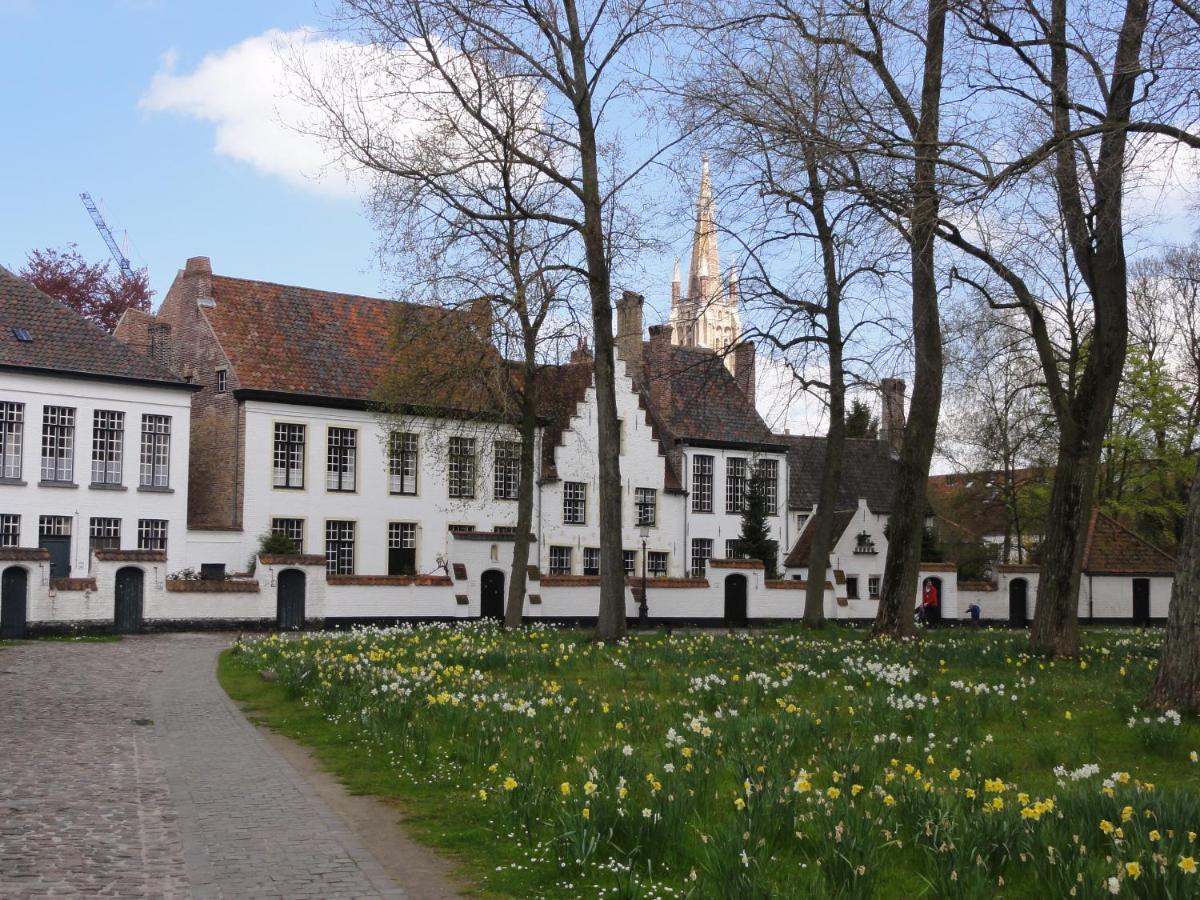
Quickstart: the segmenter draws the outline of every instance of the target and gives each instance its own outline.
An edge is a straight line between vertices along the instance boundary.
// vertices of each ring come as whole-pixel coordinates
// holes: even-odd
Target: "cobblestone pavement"
[[[405,897],[404,893],[304,779],[245,720],[215,681],[215,656],[228,639],[209,635],[139,636],[112,643],[38,642],[0,648],[0,898],[91,895],[122,897],[278,898]]]

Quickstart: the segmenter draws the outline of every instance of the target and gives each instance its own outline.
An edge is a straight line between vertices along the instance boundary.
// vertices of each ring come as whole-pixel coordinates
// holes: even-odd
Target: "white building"
[[[159,362],[132,349],[0,267],[0,481],[0,539],[4,628],[14,631],[27,620],[42,620],[59,592],[96,590],[92,551],[182,553],[185,542],[191,399],[194,387]]]

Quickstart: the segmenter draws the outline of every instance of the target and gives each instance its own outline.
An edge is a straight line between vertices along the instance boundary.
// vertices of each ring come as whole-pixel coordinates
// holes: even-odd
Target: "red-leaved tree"
[[[88,263],[71,244],[64,248],[51,248],[30,251],[20,275],[40,290],[62,302],[110,332],[114,330],[122,314],[128,309],[149,310],[154,291],[150,290],[147,270],[143,268],[126,275],[120,272],[110,272],[108,263]]]

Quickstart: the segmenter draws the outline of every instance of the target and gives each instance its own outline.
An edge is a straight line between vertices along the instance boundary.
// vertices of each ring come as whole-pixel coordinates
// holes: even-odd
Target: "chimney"
[[[907,383],[902,379],[886,378],[880,381],[882,400],[882,418],[880,432],[881,439],[887,442],[895,452],[899,452],[902,445],[905,425],[904,398]]]
[[[214,306],[212,288],[212,269],[210,259],[204,256],[190,257],[186,262],[181,278],[186,292],[183,296],[199,306],[210,307]]]
[[[592,355],[583,337],[578,337],[576,349],[571,352],[569,360],[571,364],[578,363],[590,363],[592,360]]]
[[[169,323],[153,320],[148,323],[148,355],[165,368],[172,368],[171,337],[171,327]]]
[[[644,297],[632,291],[624,291],[617,305],[617,335],[615,341],[617,354],[625,363],[627,375],[631,378],[635,386],[640,385],[643,371],[643,311]]]
[[[755,402],[755,389],[756,373],[755,346],[753,342],[743,340],[734,347],[734,367],[733,372],[736,382],[753,406]]]

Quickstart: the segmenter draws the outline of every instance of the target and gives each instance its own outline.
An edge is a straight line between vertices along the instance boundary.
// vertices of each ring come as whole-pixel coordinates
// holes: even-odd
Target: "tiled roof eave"
[[[723,449],[749,449],[786,454],[789,449],[786,445],[760,441],[720,440],[714,439],[679,436],[674,439],[678,445],[702,448]]]
[[[167,389],[184,390],[191,392],[200,391],[204,386],[182,380],[157,379],[61,368],[52,368],[36,366],[26,366],[17,364],[0,362],[0,370],[19,372],[49,377],[70,378],[97,381],[114,382]]]
[[[505,416],[494,411],[482,410],[477,411],[453,407],[431,406],[422,406],[411,404],[402,404],[386,409],[377,401],[369,398],[340,397],[298,392],[265,390],[256,388],[237,388],[232,393],[235,399],[241,401],[248,400],[305,406],[366,411],[381,411],[403,415],[424,416],[516,424],[515,416]],[[538,417],[539,425],[549,425],[549,420],[544,417]]]

